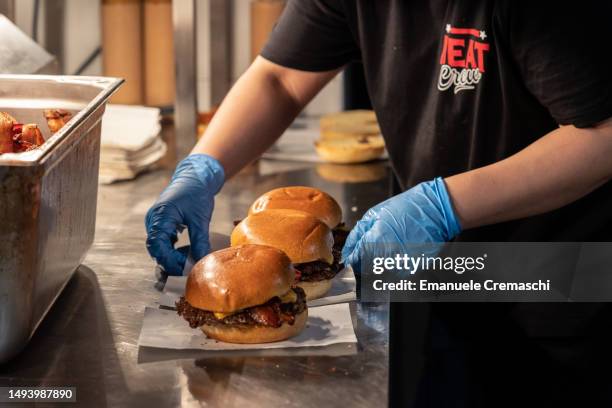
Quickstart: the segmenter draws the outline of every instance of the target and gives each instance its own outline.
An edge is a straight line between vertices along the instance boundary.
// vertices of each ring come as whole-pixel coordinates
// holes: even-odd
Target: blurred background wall
[[[25,0],[18,0],[15,5],[15,23],[29,36],[36,34],[36,41],[43,45],[46,43],[45,32],[56,28],[46,26],[45,18],[38,17],[36,27],[33,26],[35,4],[38,3],[40,17],[44,7],[52,7],[60,2],[64,2],[64,22],[57,22],[59,30],[63,26],[64,56],[59,56],[65,73],[73,74],[83,63],[101,44],[101,0]],[[210,0],[197,0],[197,40],[198,44],[197,67],[197,85],[199,110],[205,111],[211,108],[210,91],[212,81],[210,65]],[[252,0],[226,0],[233,2],[232,80],[236,80],[249,66],[251,59],[251,22],[250,13]],[[342,110],[342,76],[338,76],[306,109],[307,115]],[[102,75],[102,58],[99,54],[81,74],[88,75]]]

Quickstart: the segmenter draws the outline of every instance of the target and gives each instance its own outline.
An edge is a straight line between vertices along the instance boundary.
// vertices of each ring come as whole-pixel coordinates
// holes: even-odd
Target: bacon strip
[[[279,311],[278,304],[272,305],[266,305],[262,306],[254,307],[250,310],[251,317],[259,324],[265,326],[276,327],[280,327],[282,323],[279,315]]]
[[[44,139],[37,125],[33,124],[24,124],[22,127],[21,137],[22,141],[24,141],[33,145],[39,146],[43,144],[45,140]]]
[[[24,124],[17,122],[15,118],[5,112],[0,112],[0,154],[5,153],[18,153],[28,151],[37,148],[45,142],[44,138],[40,130],[36,124]]]
[[[13,117],[6,113],[0,111],[0,154],[5,153],[13,153],[13,127],[16,121]]]
[[[52,134],[59,130],[71,119],[72,115],[71,113],[65,110],[61,109],[50,109],[44,111],[44,115],[48,126]]]
[[[35,149],[44,143],[44,139],[36,124],[23,124],[15,123],[13,126],[13,152],[18,153]]]

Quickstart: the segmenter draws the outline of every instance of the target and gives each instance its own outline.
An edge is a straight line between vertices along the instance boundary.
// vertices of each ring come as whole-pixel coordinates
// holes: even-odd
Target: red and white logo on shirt
[[[490,47],[488,42],[485,42],[487,35],[485,31],[471,28],[463,28],[453,27],[448,23],[445,30],[446,32],[443,39],[443,46],[440,58],[440,63],[441,67],[437,86],[440,91],[445,91],[452,88],[455,95],[460,91],[474,89],[481,79],[485,71],[485,56]]]

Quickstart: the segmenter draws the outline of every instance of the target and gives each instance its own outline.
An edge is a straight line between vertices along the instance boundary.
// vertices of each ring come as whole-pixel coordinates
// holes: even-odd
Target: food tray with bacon
[[[37,124],[33,123],[25,124],[19,122],[13,117],[9,113],[0,111],[0,154],[11,153],[21,153],[35,149],[43,145],[45,140]],[[70,111],[62,109],[46,109],[43,113],[50,132],[53,134],[60,130],[70,119],[73,115]]]
[[[93,241],[95,223],[101,122],[106,102],[123,81],[115,78],[51,76],[0,75],[0,341],[0,363],[6,361],[23,348],[82,260]]]

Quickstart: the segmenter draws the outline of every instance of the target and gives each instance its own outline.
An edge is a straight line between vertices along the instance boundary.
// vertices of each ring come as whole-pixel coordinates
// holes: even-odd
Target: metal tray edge
[[[79,112],[61,129],[50,137],[40,148],[28,152],[15,154],[11,153],[0,155],[0,166],[34,166],[38,165],[52,152],[54,148],[74,130],[82,124],[89,114],[106,102],[125,80],[121,78],[94,76],[77,76],[35,75],[0,75],[0,81],[4,79],[11,80],[46,81],[63,82],[67,84],[76,84],[92,86],[100,88],[100,92]]]

